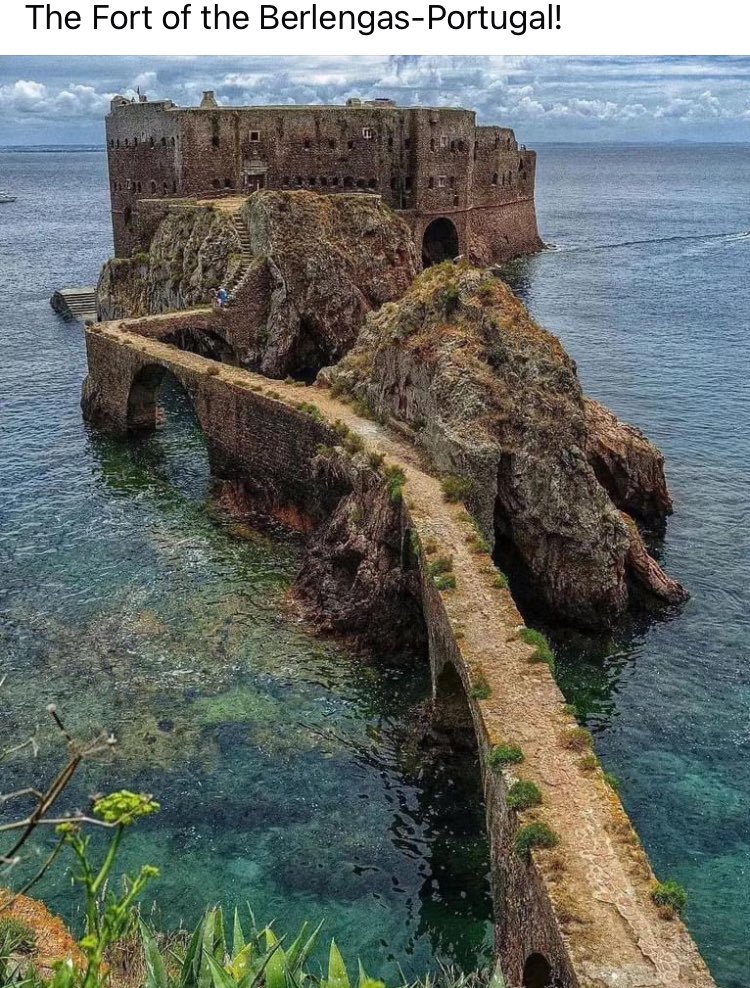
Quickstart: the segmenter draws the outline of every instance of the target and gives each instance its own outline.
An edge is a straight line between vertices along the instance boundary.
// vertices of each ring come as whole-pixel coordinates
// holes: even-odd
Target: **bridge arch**
[[[126,429],[130,432],[139,432],[153,430],[162,422],[158,398],[160,389],[167,379],[171,379],[188,398],[199,424],[205,433],[204,425],[201,419],[200,410],[187,382],[182,380],[167,367],[158,363],[147,363],[138,369],[131,380],[126,404]]]
[[[540,953],[532,953],[525,961],[523,973],[522,988],[555,988],[556,983],[553,979],[553,973],[551,965],[545,957]]]
[[[440,217],[431,221],[425,229],[422,240],[422,258],[424,267],[428,267],[446,260],[452,260],[460,253],[458,232],[454,223],[446,217]]]
[[[234,366],[239,366],[240,362],[237,352],[225,338],[220,333],[206,325],[197,324],[179,325],[172,332],[165,334],[162,338],[162,342],[173,345],[181,350]]]

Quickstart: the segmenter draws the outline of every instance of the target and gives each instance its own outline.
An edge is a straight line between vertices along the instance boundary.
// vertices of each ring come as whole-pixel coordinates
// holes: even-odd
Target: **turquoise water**
[[[687,920],[721,988],[750,987],[750,405],[750,278],[750,147],[542,147],[539,152],[539,220],[544,239],[557,246],[520,267],[516,286],[539,320],[558,334],[577,362],[585,390],[643,429],[664,451],[676,509],[663,542],[656,540],[667,570],[687,586],[693,596],[680,614],[665,622],[635,622],[606,639],[556,633],[561,685],[595,732],[597,749],[606,767],[621,778],[623,800],[661,877],[675,877],[690,890]]]
[[[113,730],[119,741],[111,760],[91,764],[67,797],[68,806],[85,806],[88,793],[125,786],[155,793],[162,812],[131,834],[123,862],[132,868],[147,860],[163,869],[145,908],[158,896],[160,924],[193,923],[207,903],[251,904],[259,918],[280,920],[290,931],[306,918],[326,917],[326,926],[351,956],[393,979],[397,960],[411,977],[445,959],[472,968],[487,958],[491,940],[488,859],[477,767],[470,753],[449,758],[425,744],[420,726],[429,690],[428,671],[395,655],[376,663],[308,633],[284,602],[302,551],[297,541],[270,537],[239,526],[212,507],[206,449],[187,402],[176,392],[166,396],[167,425],[149,438],[125,441],[98,436],[83,425],[78,404],[86,362],[81,329],[56,319],[47,302],[53,287],[92,281],[110,248],[103,155],[0,154],[0,185],[19,195],[19,202],[0,211],[0,307],[2,318],[0,469],[0,632],[0,744],[39,727],[39,760],[19,758],[3,770],[3,790],[50,774],[62,753],[45,721],[44,706],[55,701],[69,728],[82,737],[100,727]],[[50,904],[75,920],[67,879],[58,874],[43,887]]]

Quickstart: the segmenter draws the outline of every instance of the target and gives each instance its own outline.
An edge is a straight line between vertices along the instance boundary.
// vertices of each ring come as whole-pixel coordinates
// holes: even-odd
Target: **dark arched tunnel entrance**
[[[524,967],[522,984],[523,988],[554,988],[555,983],[553,979],[552,969],[550,964],[542,954],[538,953],[534,953],[529,956],[526,961]]]
[[[432,221],[425,230],[422,243],[422,258],[424,267],[428,267],[446,260],[451,260],[459,255],[459,242],[458,233],[453,222],[445,217],[441,217]]]

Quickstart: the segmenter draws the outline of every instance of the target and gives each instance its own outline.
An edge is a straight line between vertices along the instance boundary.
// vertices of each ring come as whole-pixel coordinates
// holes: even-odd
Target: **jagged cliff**
[[[660,453],[640,432],[619,422],[607,409],[584,398],[574,364],[557,339],[539,327],[504,282],[469,266],[439,265],[421,275],[404,298],[370,316],[353,351],[323,376],[335,389],[352,395],[375,413],[411,426],[415,440],[439,471],[468,479],[466,499],[487,538],[504,554],[513,553],[548,606],[561,617],[590,627],[609,623],[624,611],[634,593],[672,602],[684,599],[685,591],[666,576],[647,551],[627,511],[651,521],[671,510]]]
[[[249,197],[241,212],[249,232],[254,263],[237,296],[237,307],[253,314],[248,329],[245,358],[250,365],[273,377],[296,376],[311,378],[323,366],[339,359],[353,346],[366,315],[387,302],[401,297],[422,267],[408,226],[376,196],[348,195],[327,196],[304,192],[267,192]]]
[[[104,265],[97,288],[97,309],[100,320],[163,313],[209,303],[215,291],[223,283],[232,281],[242,265],[242,253],[237,231],[229,214],[209,205],[193,206],[179,205],[172,208],[158,226],[147,251],[136,254],[130,258],[113,258]]]
[[[402,297],[422,266],[408,226],[377,197],[359,194],[328,196],[305,192],[259,192],[246,199],[226,200],[217,205],[173,206],[156,230],[147,252],[128,259],[113,259],[104,267],[96,294],[100,319],[158,314],[210,303],[217,286],[230,285],[233,296],[230,308],[218,314],[212,329],[233,352],[235,362],[275,377],[313,378],[320,368],[339,359],[353,346],[366,316],[386,302]]]

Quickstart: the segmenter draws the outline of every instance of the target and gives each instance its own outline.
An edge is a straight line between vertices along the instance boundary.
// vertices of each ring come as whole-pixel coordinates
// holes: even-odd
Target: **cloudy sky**
[[[203,89],[215,89],[220,103],[340,102],[350,96],[389,96],[404,104],[460,105],[477,109],[481,122],[513,125],[522,141],[675,141],[750,141],[750,58],[698,57],[689,58],[443,57],[309,57],[295,58],[113,57],[4,57],[0,59],[0,144],[100,143],[103,131],[102,119],[113,93],[131,94],[137,85],[152,98],[166,97],[185,105],[196,104]]]

